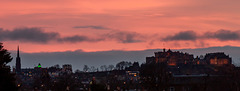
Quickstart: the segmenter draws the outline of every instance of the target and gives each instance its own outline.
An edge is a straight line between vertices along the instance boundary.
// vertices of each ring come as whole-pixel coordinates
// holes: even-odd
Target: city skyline
[[[83,70],[79,70],[73,71],[72,64],[63,64],[62,67],[60,65],[56,65],[49,67],[43,67],[40,63],[33,68],[21,68],[19,72],[15,67],[11,73],[16,74],[16,85],[17,89],[25,90],[29,89],[35,89],[46,90],[50,89],[57,90],[65,89],[71,91],[69,90],[85,91],[89,90],[96,91],[113,91],[115,90],[122,91],[130,90],[137,91],[141,90],[146,91],[152,91],[167,90],[171,91],[175,90],[183,91],[186,89],[190,90],[207,91],[215,91],[219,90],[228,91],[229,89],[234,91],[238,91],[239,85],[239,67],[233,65],[232,59],[230,55],[223,52],[215,52],[209,48],[208,51],[212,52],[201,56],[195,56],[191,53],[180,51],[176,51],[169,49],[162,48],[164,49],[153,52],[154,56],[150,56],[146,57],[145,62],[141,64],[138,62],[121,61],[116,64],[116,66],[112,65],[105,65],[105,64],[100,67],[84,65]],[[20,61],[19,50],[19,46],[18,49],[16,62],[16,66],[18,66]],[[196,52],[200,52],[205,49],[195,49]],[[235,47],[227,46],[224,48],[233,48]],[[220,48],[215,47],[219,51]],[[9,66],[4,68],[10,68]],[[87,54],[91,56],[91,54]],[[140,56],[139,54],[136,55]]]
[[[0,7],[0,90],[7,91],[240,91],[240,35],[240,5],[239,7],[240,0],[1,0]]]
[[[119,50],[107,51],[93,52],[73,51],[60,52],[36,53],[25,53],[20,51],[22,68],[31,68],[35,67],[40,63],[41,63],[43,67],[50,67],[59,64],[60,66],[66,64],[71,64],[73,67],[73,71],[77,70],[82,70],[84,65],[93,66],[97,67],[98,68],[103,65],[114,65],[119,62],[122,61],[137,62],[141,63],[140,64],[145,62],[145,57],[149,56],[153,56],[153,54],[151,53],[158,51],[162,51],[162,49],[149,49],[151,50],[133,51],[123,51]],[[206,53],[223,52],[230,56],[233,60],[233,64],[237,66],[240,66],[239,56],[237,55],[240,53],[236,50],[240,50],[240,47],[226,46],[224,47],[214,47],[198,49],[184,49],[178,50],[172,49],[170,50],[186,52],[194,55],[194,57],[202,55],[204,56]],[[16,61],[14,60],[8,64],[11,66],[15,66]],[[10,53],[15,60],[15,56],[18,56],[13,52]]]

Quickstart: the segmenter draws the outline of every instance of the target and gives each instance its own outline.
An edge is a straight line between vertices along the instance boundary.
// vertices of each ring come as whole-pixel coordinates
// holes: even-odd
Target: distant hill
[[[115,65],[117,63],[121,61],[130,61],[132,62],[137,61],[141,63],[144,63],[147,56],[154,56],[154,52],[161,51],[163,50],[161,49],[147,49],[149,50],[135,51],[129,51],[113,50],[109,51],[89,52],[84,52],[80,50],[73,51],[59,52],[53,52],[33,53],[22,53],[21,51],[20,55],[22,62],[22,68],[31,68],[35,66],[39,63],[41,63],[43,67],[49,67],[59,63],[60,67],[63,64],[72,64],[73,66],[73,70],[79,69],[82,70],[84,64],[85,65],[94,66],[98,67],[102,65],[107,65],[111,64]],[[189,49],[185,49],[175,50],[173,51],[178,51],[187,52],[191,54],[194,54],[195,56],[204,55],[207,53],[218,52],[224,52],[228,55],[233,58],[233,62],[234,64],[239,66],[240,62],[240,55],[239,57],[240,51],[240,47],[229,46],[225,46],[223,47],[211,47],[207,48]],[[11,54],[14,58],[10,65],[13,66],[15,65],[15,61],[16,53],[15,51],[9,51],[13,54]]]

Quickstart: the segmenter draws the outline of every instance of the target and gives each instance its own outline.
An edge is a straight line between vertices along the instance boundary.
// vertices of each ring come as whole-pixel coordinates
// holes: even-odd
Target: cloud
[[[95,42],[105,40],[102,38],[96,39],[92,39],[86,36],[74,35],[76,36],[71,36],[58,39],[59,42],[69,42],[74,43],[87,41],[90,42]]]
[[[61,37],[61,35],[57,32],[46,32],[41,29],[41,28],[36,27],[30,28],[25,27],[21,28],[17,28],[10,31],[11,30],[5,30],[1,28],[0,29],[0,40],[3,41],[17,41],[24,42],[41,43],[47,43],[51,41],[60,42],[68,42],[72,43],[81,42],[95,42],[103,40],[102,38],[97,39],[93,39],[87,36],[74,35],[74,36]]]
[[[222,30],[224,29],[220,30],[219,30],[215,32],[206,32],[203,37],[208,38],[219,39],[217,40],[224,41],[229,41],[240,40],[240,36],[238,31]]]
[[[120,31],[112,31],[114,32],[107,33],[102,36],[104,36],[108,39],[113,39],[118,41],[122,43],[132,43],[143,42],[143,38],[142,40],[143,35],[140,34],[135,32]]]
[[[143,41],[142,37],[146,37],[147,36],[143,36],[143,35],[136,32],[131,32],[118,30],[109,28],[102,26],[94,26],[90,25],[86,26],[76,26],[72,28],[88,28],[102,30],[111,30],[110,32],[104,33],[101,35],[100,34],[101,38],[97,39],[92,39],[88,41],[93,41],[108,40],[113,40],[117,41],[121,43],[132,43],[143,42]],[[79,38],[75,38],[77,37],[76,35],[74,39],[79,39],[79,40],[83,39],[83,38],[84,37]],[[84,39],[88,40],[89,39],[84,38]],[[63,40],[67,40],[69,39],[65,39]]]
[[[182,31],[171,36],[168,36],[164,38],[161,39],[164,41],[190,41],[201,40],[212,39],[216,39],[220,41],[239,41],[240,39],[240,31],[235,31],[220,29],[222,30],[220,30],[213,32],[206,32],[202,34],[204,35],[197,34],[196,32],[192,31]]]
[[[89,25],[87,26],[75,26],[72,28],[87,28],[101,30],[108,30],[109,28],[101,26],[95,26]]]
[[[108,41],[108,40],[112,41],[116,41],[120,43],[136,43],[143,42],[152,37],[135,32],[125,31],[113,30],[110,32],[101,34],[101,35],[90,36],[86,35],[77,35],[65,36],[61,36],[60,33],[56,32],[47,32],[42,30],[42,28],[36,27],[29,28],[27,27],[23,27],[21,28],[16,28],[12,30],[5,30],[1,28],[0,29],[0,40],[3,41],[17,41],[24,42],[37,43],[41,43],[45,44],[51,42],[55,42],[60,43],[65,42],[72,43],[87,42],[91,42]],[[192,41],[201,40],[212,39],[216,39],[220,41],[239,41],[240,39],[240,31],[222,30],[224,29],[213,32],[206,32],[201,35],[193,31],[182,31],[178,33],[171,35],[165,37],[160,40],[164,41]]]
[[[51,42],[55,42],[59,43],[66,42],[70,43],[87,42],[96,42],[110,40],[117,41],[121,43],[132,43],[143,42],[143,38],[142,40],[143,35],[140,34],[135,32],[120,31],[116,30],[108,33],[105,33],[101,35],[91,36],[92,37],[85,35],[79,35],[65,36],[61,36],[60,33],[56,32],[46,32],[41,29],[43,28],[35,27],[31,28],[25,27],[21,28],[17,28],[12,30],[5,30],[1,28],[0,29],[0,40],[3,41],[16,41],[25,42],[36,43],[40,43],[45,44]]]
[[[18,28],[11,30],[13,31],[0,29],[0,40],[8,40],[15,41],[30,42],[45,43],[49,42],[50,41],[58,38],[59,36],[60,38],[60,34],[55,32],[45,32],[41,30],[43,29],[35,27],[33,28]]]
[[[196,33],[197,32],[191,31],[183,31],[181,32],[180,32],[174,35],[170,36],[168,36],[162,39],[164,41],[176,41],[174,40],[179,41],[179,40],[186,41],[195,41],[198,37]]]

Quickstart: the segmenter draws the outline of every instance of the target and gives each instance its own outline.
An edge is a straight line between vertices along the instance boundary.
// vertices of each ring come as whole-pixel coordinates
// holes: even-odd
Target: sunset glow
[[[118,1],[112,0],[64,0],[25,0],[17,1],[1,0],[0,7],[0,35],[0,39],[4,44],[5,48],[9,50],[16,50],[17,45],[20,45],[22,51],[31,53],[38,52],[50,52],[82,50],[88,52],[115,50],[139,50],[161,48],[181,49],[184,48],[202,48],[216,46],[224,46],[228,45],[233,46],[240,46],[240,33],[239,29],[240,23],[239,0],[210,0],[212,1],[206,0],[166,0],[168,1],[160,0],[122,0]]]

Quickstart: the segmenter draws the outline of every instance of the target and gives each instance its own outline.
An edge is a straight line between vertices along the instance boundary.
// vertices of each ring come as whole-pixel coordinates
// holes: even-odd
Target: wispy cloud
[[[109,28],[102,26],[98,26],[88,25],[86,26],[75,26],[72,28],[87,28],[101,30],[108,30]]]
[[[74,35],[75,36],[71,36],[58,39],[58,42],[69,42],[73,43],[82,42],[87,42],[85,41],[90,42],[94,42],[103,41],[104,39],[103,38],[99,38],[93,39],[86,36]]]
[[[141,38],[145,37],[141,34],[134,32],[120,31],[112,31],[114,32],[107,33],[102,36],[105,36],[105,38],[110,39],[117,40],[118,42],[125,43],[132,43],[143,42],[143,39]]]

